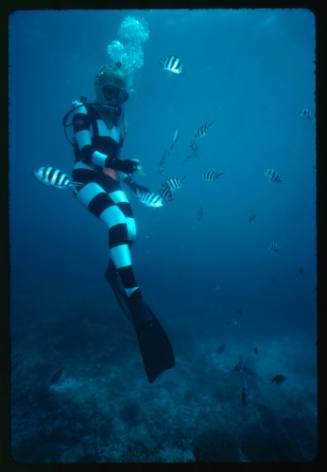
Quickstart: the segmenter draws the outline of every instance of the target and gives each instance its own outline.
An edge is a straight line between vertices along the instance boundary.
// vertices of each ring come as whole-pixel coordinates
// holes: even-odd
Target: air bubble
[[[149,28],[147,22],[142,18],[128,16],[123,19],[120,25],[117,35],[119,39],[113,40],[107,47],[107,52],[112,62],[116,63],[119,62],[122,68],[126,73],[128,77],[129,86],[132,86],[133,77],[136,71],[144,66],[144,54],[142,45],[149,37]]]

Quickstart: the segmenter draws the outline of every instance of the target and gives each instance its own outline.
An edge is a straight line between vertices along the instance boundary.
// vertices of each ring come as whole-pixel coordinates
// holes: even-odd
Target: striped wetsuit
[[[121,178],[128,177],[124,173],[109,169],[104,173],[105,160],[109,157],[117,158],[123,141],[119,128],[115,126],[109,129],[100,115],[92,105],[86,104],[82,106],[78,106],[73,113],[74,146],[75,162],[72,172],[72,180],[85,184],[76,193],[77,198],[88,210],[105,223],[109,231],[109,264],[111,259],[120,277],[125,290],[128,296],[140,296],[140,290],[135,280],[132,264],[130,248],[136,233],[135,222],[129,202],[125,193],[122,189],[120,183]]]

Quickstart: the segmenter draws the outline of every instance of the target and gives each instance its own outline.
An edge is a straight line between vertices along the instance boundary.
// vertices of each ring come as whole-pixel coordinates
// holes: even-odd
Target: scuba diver
[[[142,292],[135,278],[131,257],[131,248],[136,232],[135,222],[129,201],[121,185],[121,180],[135,192],[139,190],[148,191],[146,187],[138,185],[131,176],[141,168],[138,159],[120,159],[119,154],[124,141],[126,127],[123,106],[128,99],[127,84],[127,77],[120,63],[111,65],[103,65],[95,77],[95,93],[96,99],[94,103],[87,102],[85,98],[73,102],[72,119],[75,162],[72,171],[72,181],[80,183],[75,193],[77,199],[94,215],[102,220],[108,228],[109,236],[109,262],[104,275],[112,289],[122,310],[135,329],[144,366],[149,382],[152,383],[161,373],[175,364],[173,351],[167,335],[156,317],[143,298]]]

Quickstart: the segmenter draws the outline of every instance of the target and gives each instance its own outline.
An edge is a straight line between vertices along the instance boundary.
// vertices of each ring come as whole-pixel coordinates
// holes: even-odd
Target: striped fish
[[[164,70],[168,71],[175,74],[179,75],[184,73],[184,66],[180,58],[176,56],[172,55],[166,57],[161,60],[161,64],[163,65]]]
[[[197,139],[205,137],[208,134],[208,130],[213,126],[214,122],[209,122],[211,123],[201,125],[197,130],[194,135],[194,139]]]
[[[161,194],[164,200],[171,201],[173,197],[173,193],[174,193],[183,186],[183,183],[185,179],[185,177],[178,177],[176,178],[171,178],[167,179],[161,187],[160,193]]]
[[[75,191],[77,186],[78,187],[84,184],[78,182],[74,182],[69,178],[67,174],[60,170],[50,166],[44,166],[34,170],[34,175],[39,181],[45,185],[51,186],[55,188],[62,189],[71,189]]]
[[[169,188],[172,193],[176,192],[179,189],[183,186],[184,181],[186,177],[179,177],[175,178],[168,178],[164,184],[165,185]]]
[[[158,208],[163,206],[163,200],[161,195],[152,192],[142,191],[136,188],[136,195],[140,202],[150,207]]]
[[[165,183],[161,186],[160,193],[159,191],[160,195],[164,201],[171,201],[173,197],[173,194],[169,186]]]
[[[271,169],[267,169],[264,173],[264,174],[271,182],[276,183],[281,183],[282,181],[282,179],[280,173],[275,170]]]
[[[269,246],[269,250],[272,252],[277,253],[280,251],[280,247],[278,243],[277,242],[273,240],[270,244]]]
[[[202,177],[203,180],[207,182],[213,182],[218,179],[222,174],[223,176],[223,172],[219,172],[212,170],[207,171],[203,172]]]

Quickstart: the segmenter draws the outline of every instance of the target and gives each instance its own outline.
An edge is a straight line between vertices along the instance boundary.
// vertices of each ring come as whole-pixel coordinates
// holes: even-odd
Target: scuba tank
[[[72,122],[68,123],[68,119],[73,112],[78,109],[84,106],[87,102],[87,98],[82,96],[82,97],[78,98],[81,103],[80,105],[74,106],[64,115],[62,123],[63,124],[65,136],[68,141],[73,145],[74,144],[71,139],[69,139],[67,132],[67,128],[72,127],[73,123]]]

